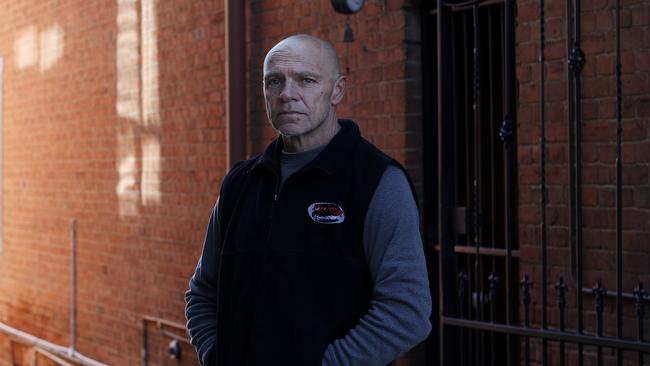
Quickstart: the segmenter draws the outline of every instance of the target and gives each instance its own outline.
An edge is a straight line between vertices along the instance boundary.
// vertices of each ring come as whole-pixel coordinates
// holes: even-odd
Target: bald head
[[[266,68],[269,61],[273,56],[281,55],[287,52],[294,52],[302,54],[306,52],[311,54],[319,59],[324,71],[331,75],[334,80],[339,76],[339,63],[338,56],[335,49],[331,43],[315,36],[304,34],[298,34],[287,37],[275,45],[267,54],[264,61],[264,67]]]
[[[324,145],[336,134],[340,127],[337,122],[336,107],[342,100],[345,91],[346,75],[339,75],[339,66],[337,54],[331,44],[319,38],[308,35],[294,35],[283,40],[274,46],[265,57],[263,71],[263,86],[268,118],[272,125],[282,136],[286,151],[302,151]]]

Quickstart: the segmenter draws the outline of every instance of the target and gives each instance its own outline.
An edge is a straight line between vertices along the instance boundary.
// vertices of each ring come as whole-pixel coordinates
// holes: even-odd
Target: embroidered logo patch
[[[345,215],[343,209],[339,205],[332,203],[312,203],[308,208],[308,215],[314,222],[324,224],[336,224],[341,223],[345,220]]]

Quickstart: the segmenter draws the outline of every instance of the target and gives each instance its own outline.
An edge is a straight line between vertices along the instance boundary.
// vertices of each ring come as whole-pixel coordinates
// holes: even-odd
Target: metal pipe
[[[77,230],[77,222],[75,217],[71,221],[71,292],[70,315],[70,325],[71,343],[70,350],[73,354],[76,349],[76,309],[77,287],[77,238],[76,234]]]
[[[237,0],[224,0],[225,10],[225,61],[226,97],[226,128],[227,160],[228,168],[244,158],[246,153],[246,141],[245,137],[246,119],[246,72],[245,67],[246,63],[245,30],[245,1]]]
[[[40,354],[52,361],[56,363],[60,366],[75,366],[70,363],[55,355],[47,351],[37,348],[34,349],[33,360],[33,365],[37,365],[37,354]]]
[[[4,323],[0,322],[0,332],[3,332],[15,338],[19,342],[41,348],[60,357],[69,359],[84,366],[108,366],[108,365],[95,360],[84,355],[76,351],[71,351],[71,348],[58,345],[20,330],[12,327]]]

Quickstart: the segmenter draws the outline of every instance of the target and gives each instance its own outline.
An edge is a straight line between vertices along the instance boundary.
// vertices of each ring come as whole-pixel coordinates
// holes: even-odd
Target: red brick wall
[[[583,82],[583,192],[582,196],[584,232],[584,287],[592,288],[598,278],[609,291],[616,291],[615,232],[615,152],[616,130],[615,107],[616,103],[614,1],[582,1],[582,45],[587,61],[582,72]],[[650,161],[650,119],[650,4],[646,1],[622,1],[621,21],[623,120],[623,267],[623,291],[630,293],[640,279],[647,287],[650,283],[650,203],[649,169]],[[549,319],[557,327],[556,293],[553,287],[561,275],[567,282],[567,327],[576,328],[576,288],[570,274],[569,188],[567,96],[566,1],[546,1],[546,40],[545,45],[547,170],[548,207]],[[522,273],[530,273],[535,282],[531,308],[533,319],[539,325],[541,320],[540,173],[540,128],[539,1],[518,1],[517,38],[517,75],[519,87],[518,130],[519,210],[519,237],[522,254]],[[633,301],[624,299],[624,333],[628,338],[636,335]],[[616,335],[614,298],[605,300],[605,334]],[[584,294],[585,324],[588,332],[595,332],[595,312],[591,294]],[[553,352],[554,365],[557,360],[557,352]],[[535,357],[541,358],[538,347]],[[585,348],[591,353],[596,352],[591,348]]]
[[[77,347],[82,353],[111,364],[138,364],[141,350],[141,315],[148,314],[183,323],[183,292],[198,256],[205,224],[224,172],[223,93],[223,2],[177,2],[120,0],[111,2],[65,1],[2,1],[0,52],[5,58],[4,89],[4,219],[4,245],[0,260],[0,321],[64,346],[70,343],[70,220],[77,218],[78,262]],[[8,355],[2,354],[0,359],[6,362]]]
[[[142,314],[183,323],[183,293],[200,252],[205,224],[226,168],[225,138],[224,17],[222,1],[115,0],[111,1],[0,1],[0,56],[5,57],[4,104],[3,250],[0,256],[0,321],[66,347],[70,343],[71,219],[77,219],[77,350],[110,365],[139,364],[142,344]],[[419,37],[416,11],[410,8],[407,1],[369,1],[361,13],[349,18],[356,40],[349,46],[350,88],[339,114],[354,118],[369,139],[406,164],[420,189],[419,47],[405,45]],[[343,67],[347,66],[343,33],[344,17],[334,13],[328,0],[286,1],[247,1],[249,101],[247,124],[248,154],[259,153],[274,135],[266,122],[261,94],[261,62],[266,51],[280,38],[296,32],[313,33],[333,42],[341,54]],[[149,326],[151,361],[159,364],[168,339],[161,337],[154,326]],[[0,365],[10,364],[10,340],[0,335]],[[193,352],[186,348],[185,364],[195,364]]]

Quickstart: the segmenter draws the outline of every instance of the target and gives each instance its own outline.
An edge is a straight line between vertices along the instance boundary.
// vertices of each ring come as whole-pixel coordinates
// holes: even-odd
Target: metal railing
[[[515,0],[459,1],[438,0],[435,10],[428,12],[436,32],[430,43],[435,45],[438,57],[429,57],[438,70],[433,79],[437,85],[425,99],[437,99],[437,107],[424,110],[437,117],[437,131],[424,133],[426,139],[436,138],[433,151],[437,181],[424,172],[438,196],[428,199],[439,207],[436,213],[424,213],[429,220],[435,220],[435,230],[425,229],[425,233],[436,242],[434,254],[440,315],[437,319],[440,331],[438,343],[429,347],[436,356],[429,364],[454,365],[529,365],[534,361],[546,366],[557,360],[561,366],[574,356],[579,366],[585,364],[586,346],[598,365],[630,363],[632,354],[637,365],[644,365],[644,355],[650,353],[650,343],[644,337],[645,306],[648,296],[642,282],[623,285],[622,144],[620,18],[620,0],[615,2],[616,64],[616,188],[615,291],[608,291],[602,279],[585,284],[585,252],[582,198],[583,151],[582,70],[587,58],[581,49],[581,0],[567,1],[567,86],[569,229],[568,265],[565,269],[571,278],[551,272],[549,262],[547,169],[546,62],[545,55],[546,25],[545,0],[539,0],[538,35],[539,99],[539,221],[535,231],[539,237],[540,266],[536,272],[518,278],[520,262],[526,255],[516,244],[516,142],[514,130],[516,113],[514,40]],[[635,321],[626,327],[636,327],[636,338],[624,335],[624,300],[635,311],[626,316]],[[614,307],[615,332],[606,335],[604,324],[610,302]],[[593,303],[594,322],[586,322],[586,304]],[[611,349],[614,356],[610,359],[603,349]],[[503,145],[494,144],[496,132]],[[567,294],[576,301],[568,307]],[[533,360],[535,352],[542,358]],[[571,309],[571,322],[566,321]],[[534,285],[540,292],[531,292]]]
[[[144,315],[141,317],[142,321],[142,333],[143,341],[142,348],[142,366],[149,366],[150,356],[150,351],[149,340],[150,336],[149,331],[149,325],[155,325],[156,329],[166,338],[170,339],[171,341],[167,347],[167,355],[174,360],[180,361],[182,357],[180,342],[191,346],[191,343],[187,337],[187,330],[184,324],[179,323],[152,316]],[[169,331],[168,329],[172,329],[183,332],[186,336],[181,336],[174,332]]]

